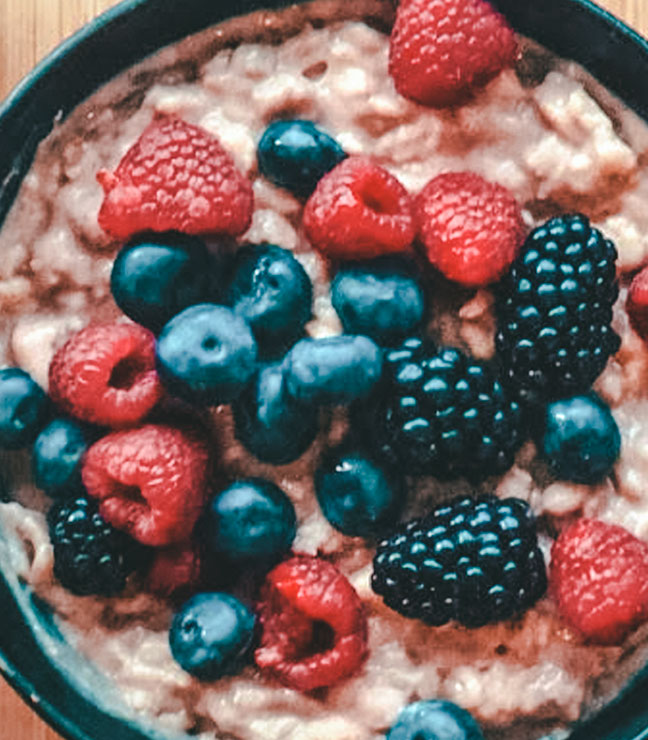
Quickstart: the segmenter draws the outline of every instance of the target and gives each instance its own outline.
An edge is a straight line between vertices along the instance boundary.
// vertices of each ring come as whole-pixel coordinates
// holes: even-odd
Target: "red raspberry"
[[[69,414],[88,422],[115,427],[127,426],[141,421],[163,396],[163,388],[155,369],[155,337],[150,331],[136,324],[113,323],[88,326],[70,338],[55,354],[49,369],[49,392],[53,401]]]
[[[315,248],[331,258],[346,259],[364,259],[388,253],[402,252],[409,247],[415,237],[410,196],[396,178],[366,157],[353,157],[345,160],[324,176],[307,202],[303,216],[303,224],[308,239]]]
[[[444,173],[432,179],[419,194],[415,202],[415,213],[420,238],[425,247],[429,261],[449,279],[469,287],[483,286],[498,280],[511,264],[524,240],[525,230],[519,206],[513,196],[502,186],[486,181],[474,172]]]
[[[162,597],[170,597],[180,592],[184,593],[196,590],[201,583],[201,557],[197,546],[192,542],[186,542],[156,551],[153,560],[146,576],[146,583],[149,590]]]
[[[403,0],[398,9],[390,41],[389,70],[398,91],[405,97],[426,105],[438,107],[453,105],[462,101],[475,89],[487,83],[505,67],[513,64],[517,55],[517,43],[513,31],[504,18],[486,0]]]
[[[648,543],[641,541],[622,527],[590,519],[580,519],[563,531],[553,545],[550,570],[550,587],[563,617],[593,642],[604,644],[619,644],[628,632],[648,618]]]
[[[125,239],[140,231],[180,231],[188,234],[223,233],[235,236],[243,233],[249,227],[253,208],[252,184],[238,171],[231,158],[217,139],[204,130],[171,116],[158,113],[130,150],[125,154],[114,173],[102,169],[96,176],[106,194],[98,216],[100,226],[114,238]]]
[[[111,433],[92,445],[86,454],[82,470],[82,480],[89,494],[100,500],[100,512],[104,519],[117,528],[123,530],[145,545],[160,546],[183,542],[189,539],[206,500],[206,486],[208,470],[208,452],[205,442],[192,434],[171,426],[150,424],[134,429]]]
[[[644,340],[648,340],[648,267],[644,267],[633,279],[628,292],[626,306],[632,327]]]
[[[355,672],[367,655],[367,625],[362,603],[350,583],[332,564],[315,557],[298,556],[282,563],[270,572],[262,589],[258,612],[262,629],[261,644],[255,654],[256,663],[260,668],[269,672],[286,686],[304,692],[333,685]]]

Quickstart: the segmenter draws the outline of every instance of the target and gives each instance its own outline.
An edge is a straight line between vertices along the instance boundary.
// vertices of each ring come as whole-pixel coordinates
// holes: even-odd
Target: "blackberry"
[[[511,466],[516,452],[524,440],[522,411],[518,403],[510,399],[499,381],[494,365],[477,361],[454,348],[447,347],[438,349],[429,341],[417,337],[407,339],[397,348],[386,351],[382,384],[368,402],[355,408],[354,422],[375,450],[378,458],[412,474],[430,474],[442,478],[465,476],[472,481],[505,471]]]
[[[124,534],[115,529],[100,516],[96,502],[83,496],[56,502],[48,513],[49,534],[54,550],[54,575],[66,589],[79,596],[95,594],[111,597],[124,589],[127,574],[132,571],[143,549]]]
[[[615,265],[617,254],[614,244],[593,227],[584,215],[563,215],[552,219],[532,232],[499,288],[496,303],[497,324],[496,349],[504,369],[504,377],[522,398],[535,402],[568,395],[587,389],[604,369],[608,359],[620,347],[620,339],[611,327],[613,305],[618,295]]]
[[[544,560],[537,543],[534,515],[524,501],[513,498],[500,500],[492,495],[475,500],[467,496],[439,506],[423,518],[410,521],[379,545],[374,561],[372,589],[382,596],[386,605],[407,617],[419,619],[430,625],[439,626],[453,619],[468,627],[477,627],[509,618],[529,608],[544,594],[547,584]]]

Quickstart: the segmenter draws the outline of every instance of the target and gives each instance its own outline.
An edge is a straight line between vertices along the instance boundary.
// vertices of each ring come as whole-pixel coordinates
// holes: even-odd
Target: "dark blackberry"
[[[524,501],[513,498],[501,500],[491,496],[478,499],[460,498],[440,506],[423,518],[410,521],[379,545],[374,561],[372,589],[383,598],[386,605],[407,617],[419,619],[430,625],[439,626],[455,619],[467,627],[477,627],[513,617],[529,608],[544,594],[547,584],[544,560],[537,543],[534,515]]]
[[[613,305],[618,295],[615,265],[617,254],[614,244],[593,227],[584,215],[563,215],[552,219],[532,232],[499,288],[496,304],[497,323],[496,348],[504,371],[503,379],[514,387],[521,397],[536,402],[568,395],[587,389],[604,369],[608,359],[620,347],[620,339],[611,327]]]
[[[420,338],[408,338],[397,348],[386,351],[382,384],[379,389],[368,401],[355,409],[354,422],[378,454],[378,459],[386,461],[411,474],[429,474],[444,478],[463,476],[475,481],[505,471],[511,466],[515,453],[524,440],[521,408],[516,401],[509,399],[498,379],[494,365],[477,361],[454,348],[445,347],[437,350],[431,342]]]
[[[63,586],[74,594],[83,596],[92,594],[111,596],[120,592],[125,586],[126,577],[133,569],[145,549],[107,523],[99,514],[96,502],[83,496],[55,502],[48,514],[49,535],[54,549],[54,574]]]

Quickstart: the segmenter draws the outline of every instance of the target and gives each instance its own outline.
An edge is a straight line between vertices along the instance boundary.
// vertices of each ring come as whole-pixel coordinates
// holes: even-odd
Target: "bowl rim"
[[[1,124],[38,94],[38,85],[47,82],[61,64],[81,46],[111,32],[135,13],[153,14],[159,9],[169,10],[170,6],[182,4],[177,0],[123,0],[97,15],[61,42],[45,56],[14,86],[0,103],[0,135],[2,131]],[[81,726],[78,718],[64,712],[47,698],[25,674],[18,663],[8,657],[3,630],[0,634],[0,674],[32,710],[66,740],[97,740],[96,736],[88,734],[88,730]],[[615,43],[627,44],[640,54],[648,67],[648,40],[620,19],[591,0],[551,0],[566,10],[572,8],[579,13],[584,13],[596,21],[616,39]],[[648,687],[648,676],[638,676],[629,683],[622,696],[603,709],[600,715],[613,712],[626,701],[625,692],[635,693]],[[571,740],[619,740],[619,736],[591,734],[589,720],[573,729],[569,736]],[[648,740],[648,706],[643,706],[641,725],[626,727],[637,734],[623,736],[629,740]],[[613,89],[614,93],[648,122],[648,86],[645,101],[628,99],[623,93]],[[242,14],[263,7],[271,7],[267,0],[239,0],[235,13],[227,13],[224,17]],[[514,6],[527,0],[491,0],[503,13],[515,15]],[[0,571],[0,593],[9,595],[17,611],[21,610],[15,599],[15,592]],[[17,166],[3,168],[0,161],[0,176],[5,168],[9,175],[0,178],[0,202]],[[171,40],[166,40],[134,59],[139,60],[187,34],[176,30]],[[39,128],[36,144],[48,135],[54,125],[54,118],[47,130]],[[274,9],[290,4],[291,0],[273,0]],[[95,91],[86,89],[75,103],[76,105]],[[24,172],[16,171],[18,184],[23,181]],[[0,229],[5,214],[0,207]],[[7,196],[10,204],[16,196],[15,192]],[[587,67],[587,63],[571,55],[577,61]],[[134,62],[126,62],[121,69],[125,69]],[[35,146],[29,156],[28,167],[35,150]],[[154,736],[136,735],[144,740]],[[553,44],[540,41],[553,50]],[[59,119],[68,114],[61,110]],[[70,690],[77,693],[77,689],[70,684]],[[517,26],[514,16],[512,25]]]

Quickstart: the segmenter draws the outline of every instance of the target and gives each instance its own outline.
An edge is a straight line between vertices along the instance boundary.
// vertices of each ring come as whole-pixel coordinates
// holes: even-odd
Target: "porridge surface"
[[[256,170],[256,144],[269,121],[294,115],[318,121],[351,154],[370,154],[414,193],[441,171],[472,170],[507,187],[520,203],[529,228],[560,212],[580,209],[618,246],[621,281],[648,258],[648,129],[574,65],[553,60],[529,42],[518,71],[506,70],[471,102],[453,112],[425,109],[398,96],[387,73],[388,36],[354,17],[370,15],[378,26],[389,23],[389,7],[366,1],[341,6],[332,1],[269,16],[271,31],[282,44],[261,41],[262,16],[229,23],[180,43],[109,84],[70,116],[43,144],[0,235],[0,311],[5,318],[0,333],[0,351],[5,363],[22,366],[45,388],[49,363],[56,349],[88,320],[118,317],[109,289],[110,270],[117,247],[98,227],[97,214],[103,195],[95,176],[100,168],[114,169],[157,111],[174,114],[215,134],[254,184],[255,212],[244,241],[274,243],[293,251],[306,269],[315,287],[314,317],[307,330],[317,338],[342,331],[329,299],[327,265],[308,245],[300,228],[301,202],[261,177]],[[574,720],[622,682],[646,654],[648,636],[641,629],[622,647],[591,647],[561,621],[549,597],[520,619],[474,630],[453,626],[430,628],[389,611],[369,587],[373,549],[332,529],[316,505],[311,478],[322,449],[343,439],[346,419],[340,414],[323,415],[321,437],[298,462],[280,468],[258,463],[234,439],[229,409],[221,406],[212,412],[219,440],[219,465],[227,477],[259,475],[276,481],[294,501],[299,523],[295,551],[329,556],[349,578],[366,605],[369,621],[369,658],[358,675],[315,698],[259,680],[252,667],[236,677],[202,685],[175,665],[168,647],[169,606],[135,589],[116,599],[75,598],[54,582],[43,498],[27,481],[26,459],[6,456],[14,481],[22,482],[14,503],[0,504],[0,520],[15,540],[11,552],[15,571],[55,608],[66,631],[117,682],[131,708],[156,716],[170,729],[193,731],[206,740],[224,733],[248,740],[378,740],[404,705],[417,698],[445,697],[470,710],[494,737],[529,737],[529,726],[545,729]],[[595,487],[553,481],[536,463],[532,442],[521,449],[515,466],[498,481],[485,483],[482,489],[525,499],[547,523],[585,514],[620,525],[648,540],[648,394],[648,349],[628,324],[622,287],[614,322],[623,344],[594,387],[611,406],[624,441],[614,477]],[[483,289],[468,295],[456,311],[432,306],[431,330],[449,343],[462,346],[481,359],[494,354],[492,294]],[[424,478],[417,481],[408,514],[421,512],[444,496],[470,490],[466,484],[442,485]],[[542,67],[541,81],[532,80],[531,61]],[[227,49],[227,37],[250,39]],[[540,541],[548,558],[550,539]]]

